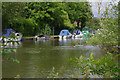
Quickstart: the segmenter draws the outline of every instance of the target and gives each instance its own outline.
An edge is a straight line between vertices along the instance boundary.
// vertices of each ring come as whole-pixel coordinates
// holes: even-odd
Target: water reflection
[[[35,44],[39,44],[41,42],[45,43],[46,42],[50,40],[34,40]]]
[[[13,42],[15,43],[11,42],[6,42],[0,44],[5,45],[6,45],[5,48],[17,48],[21,46],[22,46],[22,42],[20,41],[18,42]]]
[[[68,45],[68,43],[72,40],[70,39],[59,39],[59,44],[60,46],[64,45]]]

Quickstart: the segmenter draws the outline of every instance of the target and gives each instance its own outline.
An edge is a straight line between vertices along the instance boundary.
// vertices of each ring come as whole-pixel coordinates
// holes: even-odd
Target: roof
[[[72,24],[76,24],[77,26],[77,22],[76,21]]]
[[[76,21],[75,20],[73,24],[76,24],[76,26],[78,22]],[[80,23],[79,22],[79,24],[80,24]]]

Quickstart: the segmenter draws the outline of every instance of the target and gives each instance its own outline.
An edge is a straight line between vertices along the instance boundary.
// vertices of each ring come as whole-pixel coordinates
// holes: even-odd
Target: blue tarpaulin
[[[67,30],[62,30],[59,35],[63,36],[64,35],[70,35],[69,31]]]
[[[76,35],[80,35],[80,30],[74,30],[72,34],[73,36],[75,32]]]
[[[16,32],[14,30],[10,28],[11,29],[3,29],[2,31],[2,35],[0,36],[4,36],[7,37],[11,35],[12,35],[12,33]]]

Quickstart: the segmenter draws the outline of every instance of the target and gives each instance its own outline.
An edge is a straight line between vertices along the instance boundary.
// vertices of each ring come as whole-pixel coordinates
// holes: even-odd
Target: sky
[[[92,3],[92,11],[94,15],[94,17],[98,17],[98,7],[97,2],[100,0],[90,0],[88,1]],[[106,7],[108,3],[112,1],[112,0],[107,1],[109,0],[102,0],[101,11],[100,15],[101,14],[103,14],[101,13],[105,11],[105,5]],[[116,2],[113,2],[117,5],[119,1],[120,0],[115,0],[117,1],[113,0]]]

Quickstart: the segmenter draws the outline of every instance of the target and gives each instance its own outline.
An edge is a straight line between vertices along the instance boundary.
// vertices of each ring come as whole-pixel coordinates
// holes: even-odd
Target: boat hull
[[[83,35],[72,35],[72,38],[82,38]]]
[[[15,38],[9,38],[11,37],[2,38],[1,36],[0,41],[8,42],[9,41],[21,41],[22,39],[22,34],[20,33],[15,33]]]
[[[59,39],[67,39],[72,37],[69,35],[65,36],[67,35],[60,36],[62,35],[59,35]]]
[[[35,38],[34,36],[35,40],[45,40],[45,37],[41,37],[35,36]]]

